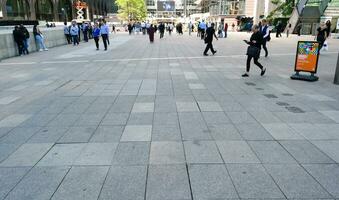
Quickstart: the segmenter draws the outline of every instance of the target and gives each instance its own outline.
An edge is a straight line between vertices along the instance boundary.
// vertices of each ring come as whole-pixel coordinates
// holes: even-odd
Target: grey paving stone
[[[153,126],[152,135],[152,141],[176,141],[181,140],[181,134],[180,130],[178,126],[167,126],[159,125],[155,125]]]
[[[263,111],[250,111],[250,113],[258,122],[263,123],[280,123],[281,121],[280,119],[273,114],[271,113],[273,112]]]
[[[94,133],[96,129],[96,127],[94,126],[80,126],[78,127],[71,127],[58,141],[58,143],[73,143],[88,142],[91,137]]]
[[[117,143],[88,143],[81,151],[80,155],[76,159],[73,164],[76,165],[110,165],[112,161],[114,153],[116,149],[117,145]]]
[[[47,126],[58,126],[56,127],[65,126],[73,126],[78,119],[79,119],[80,115],[78,114],[61,114],[59,115],[47,124]]]
[[[105,182],[102,189],[99,199],[102,200],[144,200],[145,193],[147,168],[146,166],[112,166],[108,174]]]
[[[31,137],[36,133],[39,131],[40,127],[24,128],[18,127],[20,128],[15,128],[11,130],[8,134],[1,138],[0,139],[0,143],[15,144],[22,144],[24,143]]]
[[[186,141],[185,143],[184,141],[184,146],[186,157],[186,159],[188,163],[223,163],[223,161],[219,153],[216,145],[214,141]]]
[[[339,111],[331,110],[333,111],[320,111],[320,112],[331,119],[337,123],[339,123]]]
[[[3,127],[1,128],[0,129],[0,138],[4,136],[14,128],[7,127]]]
[[[231,124],[212,124],[214,125],[209,125],[208,128],[210,130],[210,134],[213,138],[215,141],[226,140],[242,140],[242,138],[235,126]]]
[[[4,199],[4,198],[8,192],[10,192],[21,179],[29,170],[31,168],[27,167],[21,167],[11,168],[5,167],[7,168],[0,168],[0,199]]]
[[[339,166],[335,164],[307,164],[302,166],[322,185],[333,197],[338,198],[339,198],[339,189],[338,191],[339,185]]]
[[[150,164],[176,164],[185,163],[185,159],[184,155],[183,144],[180,142],[174,142],[159,141],[155,142],[151,142],[150,160]]]
[[[24,122],[19,125],[22,127],[33,127],[37,126],[40,127],[44,126],[56,117],[58,115],[52,114],[38,114],[34,115]]]
[[[260,162],[249,146],[245,141],[217,141],[217,145],[221,155],[225,163],[260,163]]]
[[[179,122],[177,113],[165,113],[161,112],[160,114],[159,112],[154,114],[154,119],[153,124],[155,125],[172,126],[179,126]]]
[[[101,123],[101,125],[105,125],[104,126],[108,125],[112,126],[113,125],[126,125],[127,121],[129,117],[129,113],[108,113],[104,118]]]
[[[153,113],[131,113],[131,114],[128,120],[127,125],[127,126],[132,125],[149,125],[153,123],[153,117],[154,119]]]
[[[31,115],[23,114],[14,114],[12,115],[11,115],[5,118],[0,121],[0,128],[5,127],[15,127],[19,125],[31,117]]]
[[[113,158],[113,165],[147,165],[149,161],[150,147],[150,143],[148,142],[120,142],[116,151]]]
[[[88,113],[81,115],[79,119],[78,119],[74,125],[75,126],[98,126],[101,122],[105,114],[106,113],[94,114],[86,114]]]
[[[43,127],[43,128],[33,135],[27,142],[30,143],[56,143],[66,132],[69,128],[70,127]]]
[[[338,150],[339,141],[335,140],[333,141],[312,141],[313,144],[317,146],[320,150],[326,154],[332,159],[338,163],[339,161],[339,148]]]
[[[149,168],[147,185],[146,196],[146,200],[156,200],[160,199],[167,200],[187,200],[191,199],[191,195],[186,167],[185,165],[150,165]]]
[[[199,101],[198,104],[200,108],[201,111],[204,112],[216,112],[220,111],[219,112],[223,111],[223,110],[219,104],[218,102],[210,101]]]
[[[331,136],[333,135],[327,133],[327,132],[320,127],[310,123],[293,123],[287,125],[291,127],[291,128],[304,137],[309,140],[321,140],[334,139],[336,138]]]
[[[191,124],[181,124],[181,127],[180,125],[183,140],[212,140],[212,135],[211,137],[210,132],[208,129],[205,125]]]
[[[330,194],[323,189],[320,184],[313,179],[301,166],[297,165],[292,165],[264,165],[268,172],[272,176],[276,183],[285,195],[289,198],[305,198],[310,199],[315,198],[331,198]]]
[[[129,125],[131,126],[126,126],[120,141],[151,141],[152,127],[151,125]]]
[[[265,170],[262,165],[258,164],[227,164],[227,168],[229,171],[230,175],[239,194],[240,198],[250,198],[261,199],[261,198],[265,199],[272,198],[272,199],[279,198],[284,198],[283,194],[278,187],[274,182],[270,176]]]
[[[4,160],[18,148],[21,144],[0,144],[0,163]]]
[[[240,135],[246,140],[273,140],[273,138],[266,130],[266,129],[259,124],[255,123],[251,124],[237,124],[236,127],[239,131]]]
[[[280,141],[279,143],[283,145],[286,150],[300,163],[334,163],[334,161],[312,144],[310,142],[301,140],[290,140],[288,141]]]
[[[84,149],[86,145],[86,144],[57,144],[53,146],[53,147],[40,161],[37,166],[64,166],[73,165],[74,161],[78,158],[83,148]]]
[[[72,167],[69,172],[64,179],[58,189],[55,193],[52,198],[54,200],[67,200],[82,199],[87,200],[97,199],[109,168],[110,167],[94,167]]]
[[[278,142],[274,141],[249,141],[248,143],[261,161],[263,163],[277,164],[290,163],[296,163],[296,161]]]
[[[256,123],[256,120],[247,112],[228,112],[226,113],[230,120],[235,124],[243,124]]]
[[[271,134],[274,139],[279,140],[301,140],[305,139],[290,127],[286,124],[280,123],[274,123],[272,124],[263,124],[264,128]]]
[[[214,165],[189,165],[188,168],[191,186],[194,199],[229,199],[237,198],[238,196],[236,191],[229,176],[225,166],[223,165],[218,165],[212,164]]]
[[[9,96],[1,98],[0,99],[0,105],[7,105],[12,103],[21,98],[22,97],[16,96]]]
[[[178,100],[176,103],[177,107],[177,111],[180,112],[198,112],[200,111],[196,102],[178,102]]]
[[[70,167],[34,167],[7,196],[5,200],[15,200],[28,199],[41,200],[50,199],[53,194],[68,171]]]
[[[124,128],[123,126],[99,126],[96,130],[94,134],[92,136],[90,140],[90,142],[105,142],[110,143],[115,142],[119,142]]]
[[[40,143],[38,144],[24,144],[21,146],[5,160],[0,164],[0,166],[4,167],[4,166],[8,167],[25,166],[34,166],[49,150],[52,146],[54,144],[50,143]]]
[[[226,116],[224,112],[202,112],[202,114],[205,120],[208,125],[215,124],[229,124],[230,122],[230,121],[227,116]]]
[[[139,113],[150,112],[154,112],[154,103],[135,103],[132,109],[132,113]]]

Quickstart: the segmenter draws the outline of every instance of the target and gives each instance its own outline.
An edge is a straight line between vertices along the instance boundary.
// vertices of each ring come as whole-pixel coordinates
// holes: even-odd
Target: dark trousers
[[[160,31],[160,38],[163,38],[164,34],[164,31]]]
[[[87,42],[88,42],[88,32],[86,31],[83,32],[84,36],[84,41]]]
[[[268,56],[268,52],[266,44],[267,44],[267,41],[264,37],[263,41],[262,46],[265,52],[265,57],[267,57]]]
[[[72,35],[73,45],[79,44],[78,35]]]
[[[107,50],[107,46],[108,34],[102,34],[102,37],[105,50]]]
[[[71,38],[70,34],[65,34],[66,39],[68,44],[71,44]]]
[[[94,37],[95,44],[97,49],[99,49],[99,37]]]
[[[23,53],[24,47],[24,43],[22,42],[16,42],[18,47],[19,55],[22,55]]]
[[[213,48],[212,42],[208,42],[205,49],[204,54],[207,54],[208,50],[211,50],[212,53],[215,52]]]
[[[252,56],[248,56],[247,59],[246,72],[249,72],[250,70],[250,64],[253,57],[254,61],[254,64],[258,66],[262,71],[263,67],[258,61],[259,58],[255,58]]]
[[[201,29],[201,34],[200,32],[201,39],[204,39],[205,34],[205,30]]]

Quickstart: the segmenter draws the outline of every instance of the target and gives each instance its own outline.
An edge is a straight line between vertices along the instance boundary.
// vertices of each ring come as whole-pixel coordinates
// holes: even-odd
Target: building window
[[[155,6],[155,0],[146,0],[146,5],[149,6]]]
[[[24,20],[28,20],[30,17],[30,11],[29,4],[27,0],[7,0],[6,4],[6,8],[7,18],[9,19]]]
[[[53,5],[51,1],[52,0],[37,0],[36,5],[36,18],[39,20],[53,21],[54,18],[53,13]]]

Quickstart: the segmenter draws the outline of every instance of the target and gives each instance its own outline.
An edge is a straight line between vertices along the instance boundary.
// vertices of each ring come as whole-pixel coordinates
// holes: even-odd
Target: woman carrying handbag
[[[263,42],[263,38],[262,35],[259,30],[259,26],[258,25],[254,25],[252,28],[253,33],[250,39],[250,41],[244,40],[246,44],[247,43],[249,45],[247,51],[247,59],[246,72],[241,76],[244,77],[249,77],[250,65],[252,58],[254,59],[254,64],[258,66],[261,70],[261,74],[259,75],[263,76],[265,74],[266,70],[258,61],[258,60],[260,56],[260,52],[261,46]]]

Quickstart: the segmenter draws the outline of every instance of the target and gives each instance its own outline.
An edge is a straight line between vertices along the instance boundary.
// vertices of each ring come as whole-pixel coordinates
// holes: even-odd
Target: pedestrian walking
[[[170,36],[172,32],[174,28],[174,27],[173,23],[169,23],[168,26],[168,30]]]
[[[317,32],[316,40],[319,44],[319,49],[321,50],[323,48],[325,40],[326,40],[327,36],[327,31],[325,23],[322,22],[320,25],[320,27],[318,27]]]
[[[203,54],[204,56],[208,56],[207,52],[208,52],[210,49],[213,55],[218,51],[214,50],[212,42],[213,42],[213,37],[215,37],[218,41],[218,38],[215,33],[214,25],[216,24],[213,23],[212,22],[210,27],[206,29],[205,42],[207,44],[205,50]]]
[[[70,34],[72,38],[73,44],[73,46],[78,45],[79,45],[79,36],[78,31],[79,33],[79,28],[75,21],[73,21],[71,26],[70,29]]]
[[[191,34],[193,30],[193,23],[190,21],[188,25],[189,36],[191,36]]]
[[[96,49],[97,50],[99,50],[99,45],[100,31],[99,24],[97,23],[94,24],[93,33],[92,32],[94,40],[95,41]]]
[[[148,30],[149,37],[150,43],[153,43],[154,41],[154,36],[155,30],[153,24],[150,24],[150,26]]]
[[[38,25],[34,25],[33,28],[33,34],[37,43],[38,43],[39,49],[39,51],[44,51],[42,50],[48,51],[44,42],[44,37],[42,33],[38,27],[36,26]]]
[[[224,37],[227,38],[228,27],[228,23],[226,23],[224,27],[224,33],[225,33]]]
[[[247,50],[247,54],[246,71],[242,76],[243,77],[247,77],[249,76],[250,66],[251,60],[254,59],[254,64],[258,66],[261,70],[261,71],[260,75],[262,76],[265,74],[266,70],[258,61],[258,60],[260,56],[260,50],[264,39],[263,38],[261,33],[260,32],[259,27],[258,25],[254,25],[252,29],[253,33],[251,36],[250,41],[244,40],[249,46]]]
[[[278,38],[282,36],[281,33],[282,29],[282,25],[281,21],[278,21],[277,25],[276,26],[276,38]]]
[[[71,27],[67,26],[67,22],[64,22],[64,33],[66,40],[68,44],[71,44],[71,41],[70,28]]]
[[[199,26],[200,30],[200,34],[202,41],[205,37],[205,32],[207,28],[207,26],[204,20],[202,20],[202,22],[200,22]]]
[[[88,42],[88,24],[87,23],[83,23],[82,28],[83,33],[84,37],[84,41],[87,42]]]
[[[291,25],[292,24],[288,23],[286,31],[286,33],[287,39],[289,36],[289,34],[291,30]]]
[[[325,25],[326,25],[326,28],[327,38],[330,37],[331,33],[331,22],[332,21],[328,20]]]
[[[19,26],[15,26],[13,32],[13,37],[15,42],[16,42],[18,49],[19,56],[22,56],[24,47],[24,41],[25,37],[23,33],[20,29]]]
[[[26,27],[22,24],[20,26],[20,30],[24,35],[24,37],[23,44],[24,42],[23,51],[22,53],[25,54],[29,54],[28,47],[29,49],[29,41],[30,35]]]
[[[236,24],[232,23],[232,30],[235,31],[235,25]]]
[[[114,24],[112,24],[112,29],[111,33],[117,34],[116,33],[116,28]]]
[[[270,39],[270,33],[268,23],[266,19],[263,19],[262,22],[262,26],[260,31],[262,35],[263,38],[262,43],[263,48],[265,52],[265,57],[268,57],[268,54],[267,43]]]
[[[109,33],[109,28],[105,21],[104,20],[100,27],[100,32],[103,42],[105,50],[104,48],[105,52],[107,49],[107,48]]]
[[[160,23],[158,28],[159,28],[160,35],[160,39],[164,37],[165,27],[164,23],[160,22],[162,23]]]
[[[128,25],[128,30],[130,36],[132,34],[133,26],[131,23],[131,21]]]
[[[220,23],[218,27],[218,34],[219,38],[223,38],[223,30],[224,28],[222,23]]]

